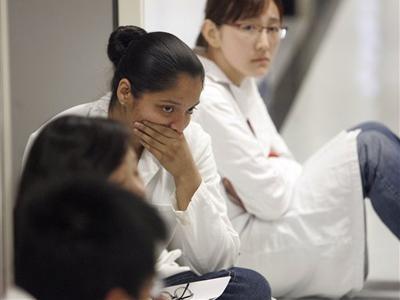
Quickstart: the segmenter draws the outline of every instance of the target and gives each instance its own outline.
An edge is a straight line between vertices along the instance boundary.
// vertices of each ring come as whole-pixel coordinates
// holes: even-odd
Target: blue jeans
[[[386,127],[378,123],[372,122],[367,122],[353,128],[362,130],[357,139],[358,145],[358,152],[364,196],[369,198],[375,211],[383,222],[399,240],[400,238],[400,139]]]
[[[199,276],[190,271],[180,273],[169,277],[164,280],[166,286],[170,286],[203,280],[228,276],[232,276],[223,294],[217,299],[222,300],[230,299],[231,300],[247,300],[251,299],[258,300],[270,300],[271,296],[271,291],[268,283],[263,276],[256,272],[248,269],[234,267],[227,270],[223,270],[209,273]]]

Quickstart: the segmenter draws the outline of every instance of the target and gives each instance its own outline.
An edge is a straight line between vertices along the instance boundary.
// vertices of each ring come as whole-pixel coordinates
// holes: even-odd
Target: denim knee
[[[388,128],[381,123],[373,121],[367,121],[369,122],[364,122],[357,125],[350,129],[351,130],[355,130],[360,129],[365,132],[366,131],[373,131],[384,132],[390,129],[388,129]]]
[[[400,162],[400,141],[395,140],[380,132],[375,130],[369,130],[367,131],[362,131],[357,137],[359,161],[363,185],[365,194],[363,195],[368,197],[368,193],[377,175],[381,174],[382,175],[386,174],[386,177],[396,178],[400,178],[400,173],[398,169],[398,166]]]
[[[240,289],[241,299],[271,299],[271,290],[270,286],[268,282],[262,275],[255,271],[248,269],[236,267],[229,269],[230,273],[231,273],[232,281],[240,283]]]
[[[391,133],[388,135],[376,130],[367,130],[360,133],[357,139],[359,160],[362,182],[364,197],[368,197],[371,201],[372,205],[379,216],[389,229],[399,238],[400,234],[400,225],[399,221],[400,213],[400,190],[399,186],[400,174],[400,141],[398,137],[388,130]]]
[[[358,150],[358,155],[363,186],[364,193],[364,197],[368,196],[371,186],[374,181],[379,165],[380,160],[381,162],[382,150],[384,141],[382,140],[386,139],[384,135],[377,131],[363,131],[357,136]]]
[[[371,122],[365,122],[358,125],[350,129],[349,131],[354,130],[361,129],[362,133],[371,132],[376,132],[381,134],[385,136],[393,142],[396,143],[400,143],[400,140],[398,136],[392,132],[389,128],[382,124],[377,122]]]
[[[357,138],[358,150],[359,157],[360,163],[367,163],[371,167],[375,168],[379,166],[379,164],[385,163],[390,164],[390,162],[398,158],[400,151],[400,140],[389,130],[384,127],[381,127],[387,130],[390,134],[394,136],[397,140],[395,140],[380,130],[373,129],[360,132]]]

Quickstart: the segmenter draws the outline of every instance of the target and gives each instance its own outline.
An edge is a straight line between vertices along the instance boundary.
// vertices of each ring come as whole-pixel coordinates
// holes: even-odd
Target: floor
[[[282,130],[282,134],[297,158],[302,162],[317,149],[340,131],[363,121],[373,120],[382,122],[400,134],[399,71],[399,0],[346,0],[342,2],[310,71]],[[367,202],[367,226],[369,250],[369,274],[366,286],[354,299],[388,300],[400,299],[400,243],[381,223]]]

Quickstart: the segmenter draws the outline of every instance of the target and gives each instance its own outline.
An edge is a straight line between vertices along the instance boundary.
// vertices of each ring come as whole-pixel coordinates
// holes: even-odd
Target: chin
[[[261,68],[257,68],[257,69],[253,71],[251,76],[254,77],[260,77],[264,76],[268,73],[268,69],[270,68],[267,67],[263,67]]]

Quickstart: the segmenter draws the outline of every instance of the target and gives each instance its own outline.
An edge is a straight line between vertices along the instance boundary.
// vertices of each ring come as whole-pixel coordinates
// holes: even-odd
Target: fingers
[[[142,122],[146,127],[150,128],[159,134],[168,138],[177,138],[181,135],[178,132],[171,128],[167,127],[168,126],[157,124],[146,120]]]
[[[160,133],[152,128],[143,124],[144,123],[135,122],[134,125],[134,131],[136,134],[135,129],[140,132],[154,139],[160,143],[165,145],[168,141],[168,137],[165,136]]]
[[[188,162],[191,154],[187,146],[185,138],[183,134],[179,133],[172,129],[165,126],[144,121],[142,122],[134,122],[133,134],[137,137],[139,142],[151,153],[155,156],[162,165],[172,174],[179,175],[183,173],[182,162]]]
[[[161,160],[163,155],[162,152],[155,147],[154,147],[149,143],[142,139],[140,139],[140,142],[144,147],[146,149],[156,157],[159,161]]]
[[[147,133],[145,129],[141,130],[141,129],[134,128],[134,130],[133,131],[136,136],[138,136],[140,141],[144,147],[148,149],[152,148],[156,149],[161,152],[164,152],[166,149],[166,145]]]

